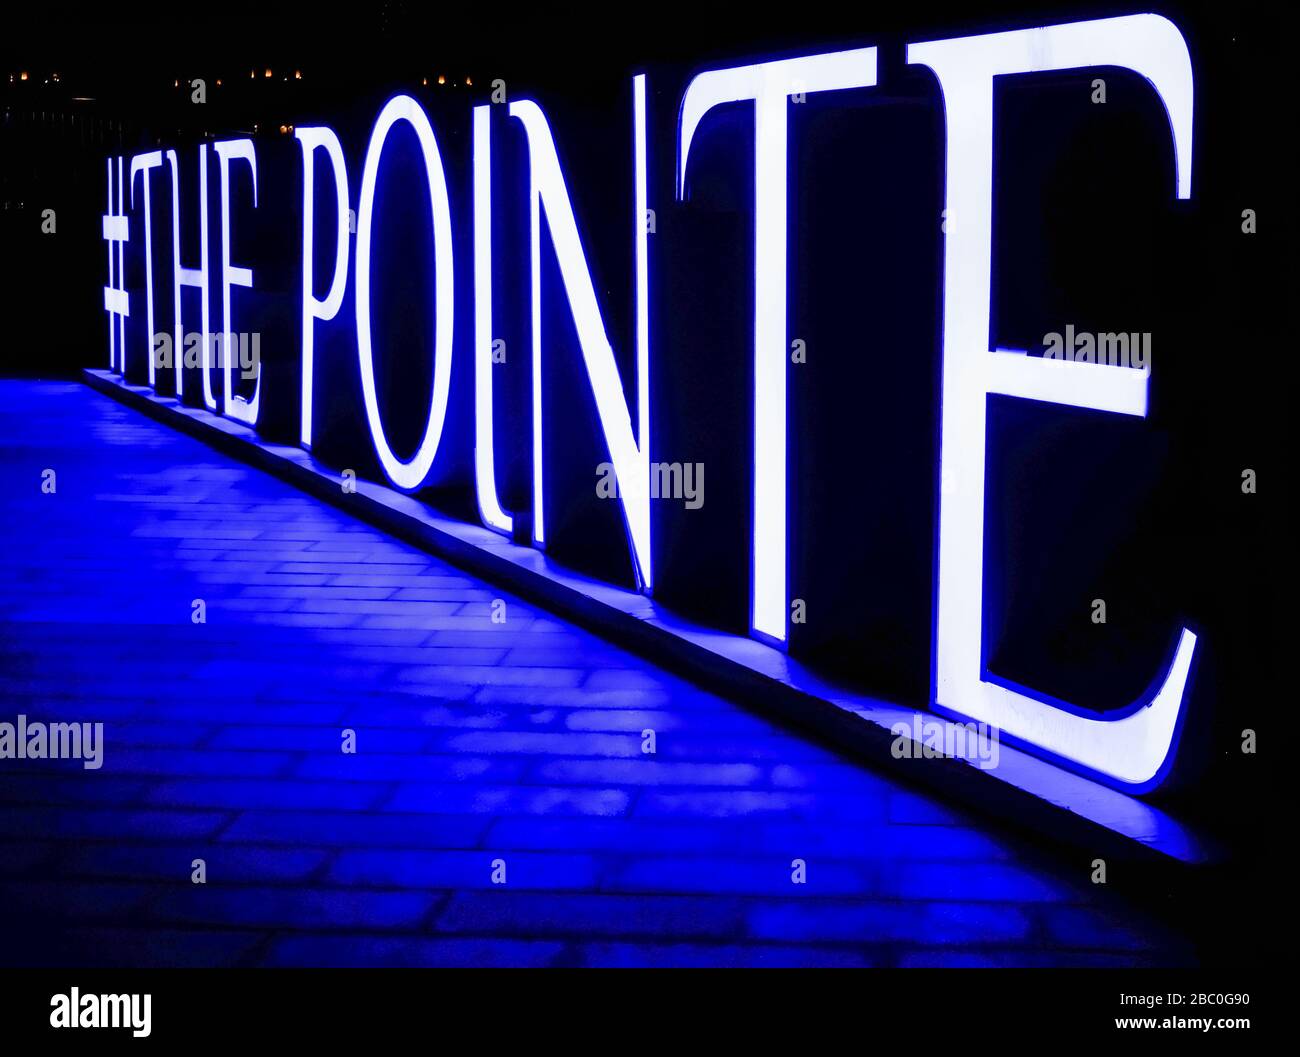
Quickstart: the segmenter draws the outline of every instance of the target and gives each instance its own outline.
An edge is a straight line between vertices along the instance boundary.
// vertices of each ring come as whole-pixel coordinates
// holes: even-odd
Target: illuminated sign
[[[999,678],[987,668],[984,643],[986,430],[990,395],[1144,419],[1148,408],[1150,368],[1034,356],[1025,351],[990,347],[994,246],[995,78],[1102,67],[1134,71],[1164,108],[1174,155],[1176,198],[1191,197],[1194,79],[1188,49],[1176,25],[1157,15],[1138,15],[907,44],[907,67],[929,70],[942,94],[945,162],[942,339],[932,706],[994,728],[1022,745],[1129,790],[1153,789],[1167,773],[1177,742],[1198,640],[1190,628],[1178,628],[1171,659],[1149,694],[1118,713],[1100,714]],[[471,211],[455,217],[439,135],[417,99],[397,94],[382,107],[373,125],[353,201],[342,142],[330,127],[297,127],[302,176],[300,335],[296,431],[303,448],[317,444],[317,329],[338,317],[350,290],[355,316],[355,354],[366,427],[382,474],[396,488],[411,493],[429,484],[455,407],[473,411],[472,475],[479,519],[497,533],[519,536],[516,517],[498,493],[498,456],[508,442],[494,426],[494,281],[493,106],[472,107]],[[504,115],[520,139],[526,175],[526,247],[528,304],[505,302],[505,310],[530,324],[531,543],[545,548],[558,500],[548,487],[545,364],[554,356],[544,319],[562,302],[612,472],[635,582],[648,594],[655,586],[651,498],[661,494],[651,452],[652,410],[664,395],[651,393],[651,364],[659,322],[652,314],[647,76],[632,78],[631,168],[634,384],[629,398],[555,137],[543,106],[530,99],[510,100]],[[748,565],[750,634],[781,649],[787,646],[792,602],[789,580],[790,523],[802,514],[791,506],[788,423],[790,231],[790,103],[848,90],[875,91],[881,79],[875,46],[703,71],[691,79],[680,98],[674,176],[676,198],[687,200],[708,114],[730,103],[752,108],[752,350],[752,437],[752,480]],[[385,147],[399,125],[414,136],[428,199],[431,234],[433,331],[428,347],[430,391],[413,454],[400,456],[385,425],[376,373],[383,329],[374,325],[376,195],[385,178]],[[230,372],[238,311],[231,291],[255,288],[255,269],[232,262],[232,232],[248,221],[232,211],[233,162],[247,166],[252,209],[258,209],[258,156],[253,140],[218,141],[221,339],[211,343],[207,146],[197,148],[199,259],[192,269],[181,263],[179,166],[175,150],[138,155],[129,162],[132,205],[138,176],[142,192],[148,334],[154,334],[150,175],[166,159],[171,178],[175,393],[182,396],[182,288],[196,289],[205,344],[201,370],[203,406],[258,428],[267,385],[259,370],[250,397],[235,393]],[[109,161],[108,212],[102,221],[109,262],[110,367],[125,372],[128,360],[124,322],[131,310],[123,279],[123,252],[131,233],[123,204],[123,158]],[[472,225],[472,384],[453,386],[452,356],[458,287],[455,226]],[[316,220],[324,202],[332,218],[332,270],[318,276]],[[564,299],[543,296],[547,275],[557,276]],[[330,186],[321,188],[315,160],[323,151]],[[150,348],[149,382],[158,381]]]

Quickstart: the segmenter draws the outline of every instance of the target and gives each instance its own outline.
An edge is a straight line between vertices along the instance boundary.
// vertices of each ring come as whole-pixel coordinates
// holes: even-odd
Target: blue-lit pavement
[[[76,761],[0,760],[0,964],[899,965],[1169,964],[1189,958],[1185,945],[1108,901],[1088,881],[1088,864],[1052,864],[953,812],[705,692],[77,384],[0,381],[0,459],[5,505],[0,610],[0,721],[104,722],[103,768],[87,771]],[[42,491],[43,471],[55,471],[53,494]]]

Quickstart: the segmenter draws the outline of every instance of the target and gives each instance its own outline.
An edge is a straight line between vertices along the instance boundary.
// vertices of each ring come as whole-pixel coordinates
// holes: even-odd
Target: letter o
[[[443,430],[448,400],[452,348],[454,284],[450,208],[441,158],[429,118],[414,98],[399,94],[385,104],[374,124],[365,158],[357,220],[355,313],[359,361],[364,404],[372,440],[386,476],[394,486],[410,492],[420,486],[432,465]],[[409,462],[399,460],[387,442],[380,416],[375,387],[370,321],[370,247],[374,197],[381,153],[390,129],[403,119],[411,125],[417,135],[423,155],[432,212],[435,262],[435,327],[433,384],[426,430],[419,447]]]

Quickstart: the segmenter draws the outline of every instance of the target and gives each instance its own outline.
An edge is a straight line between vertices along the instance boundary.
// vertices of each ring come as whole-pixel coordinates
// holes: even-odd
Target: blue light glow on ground
[[[0,581],[0,717],[105,723],[103,769],[66,762],[0,761],[0,964],[922,965],[1163,964],[1188,960],[1187,945],[1102,900],[1082,867],[1073,877],[935,802],[851,763],[247,467],[77,384],[0,381],[0,437],[7,515],[0,524],[7,574]],[[206,860],[207,884],[191,884],[192,860]],[[807,884],[792,884],[792,859],[807,861]],[[57,492],[42,494],[41,472],[56,470]],[[343,729],[356,731],[356,754],[341,752]],[[191,622],[193,600],[205,601],[206,624]],[[493,884],[493,860],[505,861],[506,884]],[[644,730],[655,731],[657,753],[642,753]],[[505,600],[505,623],[491,621],[495,599]]]

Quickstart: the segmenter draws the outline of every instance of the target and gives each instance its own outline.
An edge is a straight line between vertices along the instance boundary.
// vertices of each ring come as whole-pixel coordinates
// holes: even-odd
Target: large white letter
[[[389,101],[380,112],[372,132],[364,163],[357,224],[356,279],[355,311],[362,390],[371,436],[385,474],[394,486],[409,491],[420,487],[434,459],[443,428],[447,407],[451,363],[454,284],[450,209],[444,172],[434,132],[424,111],[413,98],[400,94]],[[419,140],[425,166],[432,214],[435,262],[435,333],[433,383],[426,432],[411,461],[402,463],[390,449],[384,432],[376,395],[370,327],[370,247],[374,200],[380,158],[389,130],[400,120],[411,124]]]
[[[475,439],[474,460],[477,505],[484,525],[508,535],[512,532],[513,518],[501,507],[496,488],[494,453],[492,351],[492,230],[490,105],[474,107],[473,114],[474,251],[475,340],[474,357],[475,392]]]
[[[346,169],[340,141],[332,129],[323,127],[298,127],[294,134],[301,144],[303,155],[302,350],[301,401],[301,443],[306,448],[311,448],[314,360],[314,320],[332,320],[340,309],[346,287],[349,234],[348,213],[349,205]],[[317,300],[313,291],[314,164],[313,153],[318,148],[324,148],[332,166],[336,197],[336,262],[328,293],[324,300]]]
[[[680,114],[678,193],[684,199],[687,164],[694,134],[705,113],[723,103],[753,100],[755,127],[755,324],[754,463],[751,574],[751,632],[780,645],[787,638],[787,361],[787,110],[790,97],[806,93],[869,87],[876,83],[877,51],[873,47],[705,72],[694,78],[686,90]]]
[[[936,705],[1000,728],[1004,733],[1122,784],[1148,788],[1157,783],[1170,755],[1197,636],[1184,627],[1171,664],[1154,696],[1115,716],[1088,716],[991,682],[984,675],[982,647],[986,403],[990,393],[1143,417],[1147,411],[1148,371],[1098,364],[1049,360],[989,347],[992,244],[993,80],[996,76],[1107,65],[1130,69],[1144,76],[1165,105],[1173,135],[1177,198],[1190,195],[1193,99],[1193,75],[1186,45],[1176,26],[1157,15],[1140,15],[909,45],[907,61],[931,67],[942,88],[947,123],[946,234],[940,473],[941,478],[938,601],[935,641]]]
[[[216,401],[211,386],[208,357],[210,345],[209,246],[208,242],[207,169],[206,143],[199,146],[199,200],[200,242],[199,267],[192,269],[182,267],[180,252],[179,169],[176,152],[168,149],[166,156],[171,170],[174,319],[175,337],[172,351],[175,367],[177,399],[181,397],[183,390],[183,346],[184,334],[181,291],[182,286],[192,286],[200,290],[203,357],[202,375],[204,403],[208,410],[216,411]]]
[[[148,377],[150,386],[156,385],[156,368],[154,350],[154,315],[151,212],[150,170],[162,165],[162,155],[160,151],[133,156],[130,173],[132,208],[134,208],[134,191],[136,174],[142,173],[146,275],[146,315],[148,354]]]
[[[255,427],[259,411],[261,372],[259,363],[253,396],[247,400],[233,392],[231,382],[232,356],[236,355],[231,346],[233,334],[231,322],[231,286],[250,288],[254,285],[252,269],[232,265],[230,249],[230,196],[229,165],[230,159],[242,159],[248,163],[253,183],[253,205],[257,206],[257,169],[255,148],[251,138],[215,143],[215,150],[219,158],[220,168],[222,238],[221,276],[223,316],[222,342],[224,414]]]
[[[534,542],[545,545],[542,394],[541,389],[541,315],[540,220],[545,216],[596,405],[601,429],[612,461],[638,583],[648,593],[653,585],[650,541],[648,255],[645,126],[645,77],[634,77],[634,165],[636,284],[637,436],[633,436],[631,419],[612,349],[602,317],[551,131],[543,111],[531,100],[511,103],[508,111],[524,125],[529,149],[533,368],[533,396]]]
[[[116,185],[114,179],[114,158],[107,158],[107,213],[102,216],[102,234],[107,246],[108,262],[108,284],[103,289],[104,305],[109,321],[110,352],[109,367],[125,375],[125,321],[130,312],[129,294],[126,288],[124,265],[124,247],[129,238],[129,219],[123,211],[122,174],[122,157],[118,155]],[[117,190],[116,209],[114,205],[114,186]]]

